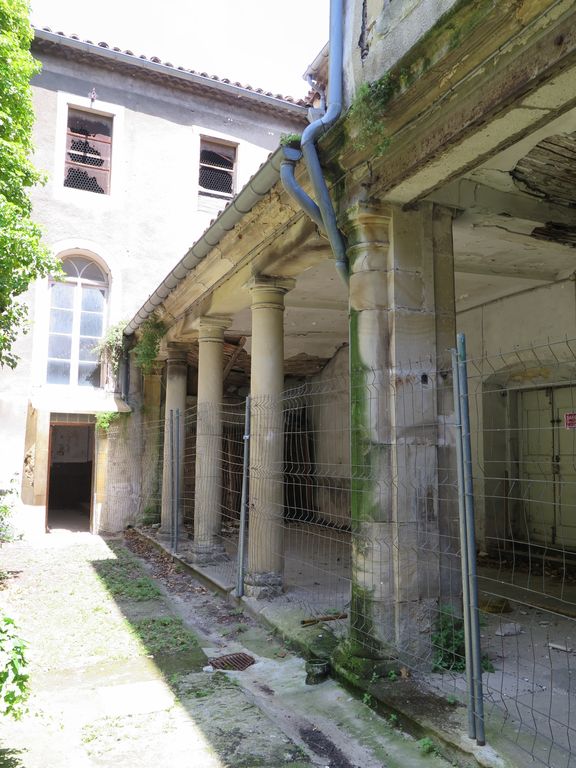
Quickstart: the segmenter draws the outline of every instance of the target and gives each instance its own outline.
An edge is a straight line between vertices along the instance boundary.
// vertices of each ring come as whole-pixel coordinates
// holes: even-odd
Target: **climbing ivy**
[[[140,328],[140,336],[134,348],[135,359],[136,363],[142,370],[146,374],[151,372],[157,357],[161,340],[167,330],[165,325],[156,315],[152,314],[143,322]]]
[[[95,345],[94,350],[99,356],[102,362],[109,362],[114,376],[118,375],[119,368],[122,355],[123,341],[123,331],[126,324],[125,320],[109,327],[100,341]]]

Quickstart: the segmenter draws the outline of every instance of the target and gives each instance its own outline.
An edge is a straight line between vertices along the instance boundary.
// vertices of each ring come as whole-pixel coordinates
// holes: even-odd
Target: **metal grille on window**
[[[234,171],[236,152],[235,147],[202,140],[201,144],[199,176],[199,193],[204,196],[222,199],[230,199],[234,193]]]
[[[109,194],[110,186],[111,153],[112,141],[112,118],[99,115],[94,115],[69,108],[67,129],[64,186],[102,194]]]

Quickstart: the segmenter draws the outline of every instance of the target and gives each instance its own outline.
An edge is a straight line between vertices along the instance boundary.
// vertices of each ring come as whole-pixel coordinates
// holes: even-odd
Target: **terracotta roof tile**
[[[154,63],[170,68],[174,68],[178,70],[226,84],[230,84],[248,91],[302,106],[307,106],[311,103],[309,98],[312,92],[304,99],[295,99],[294,97],[278,94],[235,81],[215,75],[210,75],[205,72],[200,72],[180,66],[175,67],[172,63],[162,61],[159,57],[155,56],[148,57],[143,54],[136,55],[132,50],[128,49],[123,50],[115,45],[114,47],[103,41],[96,43],[88,39],[82,40],[77,34],[73,33],[68,35],[61,31],[54,32],[50,27],[40,27],[41,30],[60,36],[64,38],[82,42],[99,47],[107,49],[133,57],[137,59],[148,60]]]

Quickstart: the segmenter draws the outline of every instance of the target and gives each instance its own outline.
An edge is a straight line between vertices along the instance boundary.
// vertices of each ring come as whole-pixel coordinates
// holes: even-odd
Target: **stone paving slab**
[[[29,543],[20,542],[1,548],[2,567],[13,573],[1,595],[3,606],[16,620],[28,645],[32,690],[28,714],[19,722],[5,720],[0,723],[0,768],[219,768],[311,768],[417,768],[424,758],[416,741],[396,730],[331,680],[319,686],[305,686],[304,661],[248,616],[160,558],[140,560],[118,540],[107,540],[86,534],[50,535]],[[252,654],[256,663],[243,672],[212,672],[207,665],[208,656],[241,651]],[[429,768],[443,768],[447,764],[436,755],[425,757]]]

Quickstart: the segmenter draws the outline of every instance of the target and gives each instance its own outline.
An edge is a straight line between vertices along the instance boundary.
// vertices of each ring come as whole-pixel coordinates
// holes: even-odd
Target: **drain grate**
[[[250,666],[255,663],[255,659],[248,654],[240,652],[241,653],[233,653],[214,658],[209,659],[209,663],[213,668],[223,670],[233,670],[242,671],[246,669]]]

